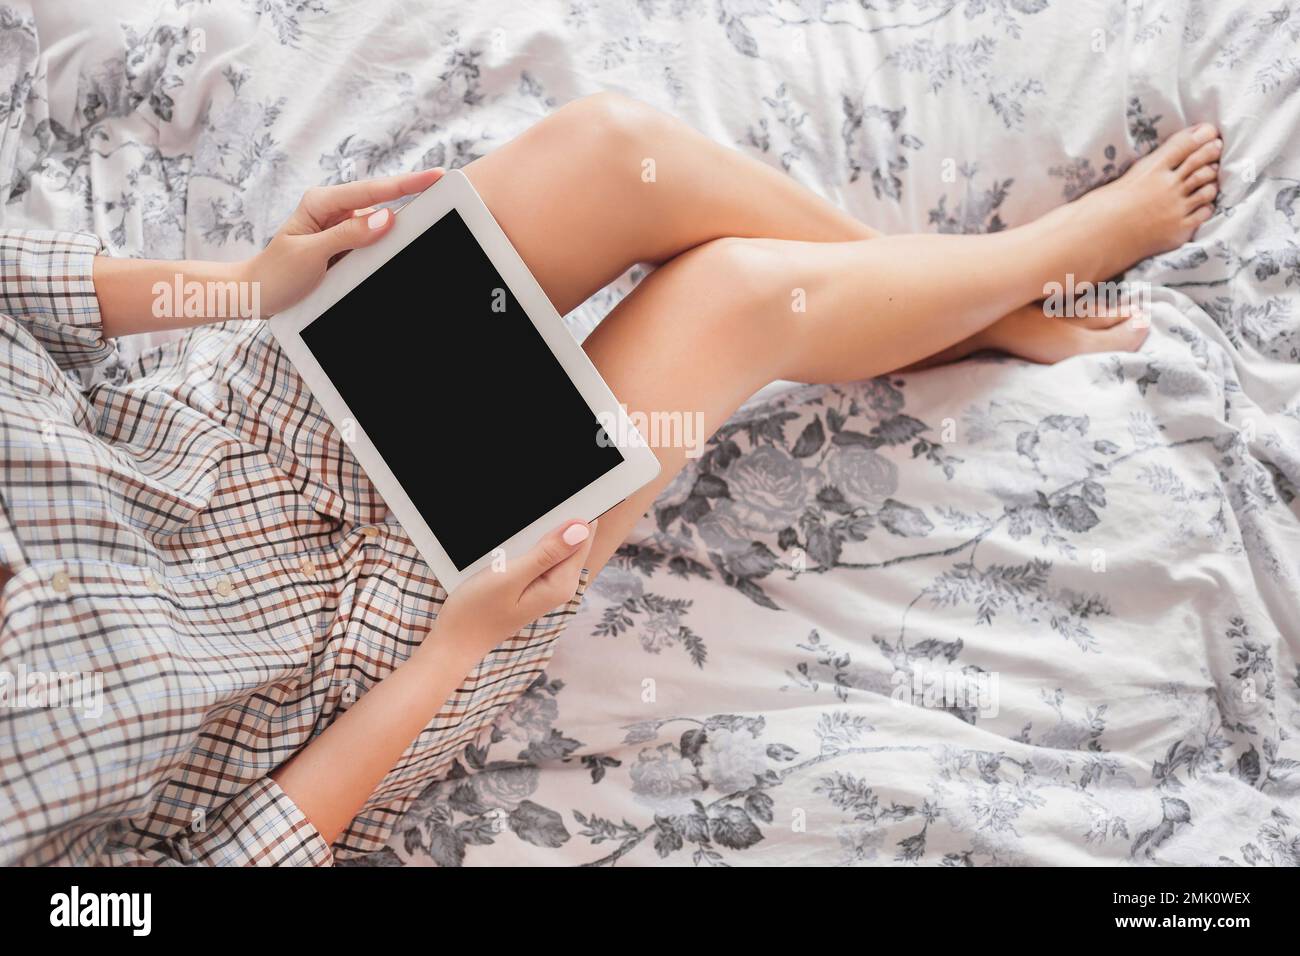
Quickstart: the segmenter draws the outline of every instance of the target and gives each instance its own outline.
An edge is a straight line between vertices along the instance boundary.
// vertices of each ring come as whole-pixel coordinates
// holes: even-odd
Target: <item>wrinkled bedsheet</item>
[[[237,258],[265,243],[306,186],[422,166],[467,164],[574,96],[609,88],[645,99],[788,174],[884,231],[984,232],[1018,224],[1108,179],[1183,124],[1215,121],[1227,141],[1218,213],[1188,246],[1140,265],[1128,278],[1150,284],[1154,331],[1140,353],[1083,356],[1049,368],[998,358],[846,385],[784,389],[745,407],[666,493],[592,589],[545,677],[412,809],[373,864],[1018,864],[1300,864],[1300,315],[1300,4],[1286,0],[870,0],[554,0],[532,4],[283,0],[41,3],[37,12],[0,0],[0,223],[94,230],[118,255]],[[589,330],[642,273],[633,272],[569,317],[577,335]]]

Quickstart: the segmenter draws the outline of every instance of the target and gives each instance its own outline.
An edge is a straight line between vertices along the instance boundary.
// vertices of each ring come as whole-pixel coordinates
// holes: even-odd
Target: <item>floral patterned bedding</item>
[[[1154,333],[1139,354],[1085,356],[1048,368],[995,358],[859,383],[768,392],[737,415],[661,499],[597,581],[544,678],[409,813],[372,865],[423,864],[1300,864],[1300,315],[1300,4],[1289,0],[798,0],[551,0],[534,4],[264,0],[68,3],[0,4],[0,223],[95,230],[117,254],[236,258],[264,243],[307,185],[431,164],[464,165],[572,97],[608,87],[643,98],[777,167],[883,230],[991,231],[1026,220],[1109,178],[1183,124],[1215,121],[1227,142],[1218,213],[1191,244],[1133,270],[1151,289]],[[569,317],[580,335],[640,276],[635,271]]]

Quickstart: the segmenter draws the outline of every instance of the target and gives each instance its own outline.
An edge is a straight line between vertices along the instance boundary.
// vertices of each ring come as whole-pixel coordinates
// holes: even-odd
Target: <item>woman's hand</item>
[[[371,207],[425,190],[443,176],[440,168],[396,176],[309,189],[293,214],[263,251],[243,262],[167,261],[95,256],[93,276],[104,338],[182,328],[234,319],[266,318],[296,303],[319,283],[331,261],[348,250],[375,243],[391,229],[395,217],[390,210]],[[190,287],[198,289],[196,308],[191,309]],[[252,314],[240,312],[250,301]]]
[[[532,550],[521,556],[507,561],[502,569],[484,568],[462,583],[444,602],[435,625],[439,645],[445,640],[460,643],[473,652],[476,660],[526,625],[567,602],[576,591],[581,571],[589,555],[597,524],[573,521],[547,534]]]
[[[264,249],[245,264],[247,279],[260,283],[261,308],[265,316],[274,315],[300,300],[320,282],[331,262],[344,252],[372,244],[384,236],[392,227],[395,215],[388,209],[374,210],[377,205],[425,190],[441,178],[444,170],[437,168],[424,171],[308,189],[293,214]]]

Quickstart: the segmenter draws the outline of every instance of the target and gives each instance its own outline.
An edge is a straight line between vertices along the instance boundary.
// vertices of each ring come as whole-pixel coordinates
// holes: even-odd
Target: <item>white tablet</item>
[[[658,462],[464,174],[454,170],[402,208],[390,233],[376,245],[352,251],[328,270],[321,284],[300,303],[270,320],[271,331],[409,537],[448,591],[495,557],[520,555],[565,520],[596,518],[651,480],[660,471]]]

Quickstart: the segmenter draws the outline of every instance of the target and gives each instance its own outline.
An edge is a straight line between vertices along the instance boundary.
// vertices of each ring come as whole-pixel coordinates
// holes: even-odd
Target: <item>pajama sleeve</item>
[[[103,338],[101,317],[93,279],[93,261],[103,246],[93,235],[56,231],[0,230],[0,314],[8,315],[24,326],[60,367],[66,371],[97,365],[112,353],[114,347]]]
[[[294,802],[272,778],[266,777],[252,785],[184,835],[143,847],[119,838],[106,840],[93,862],[98,865],[121,866],[320,866],[334,863],[331,848]]]

